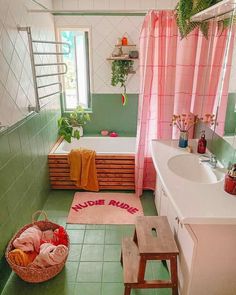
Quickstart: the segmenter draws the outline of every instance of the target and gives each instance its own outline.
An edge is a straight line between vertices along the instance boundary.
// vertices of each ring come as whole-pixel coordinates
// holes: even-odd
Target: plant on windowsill
[[[199,28],[203,34],[206,38],[208,37],[209,23],[207,22],[191,22],[190,20],[192,16],[216,4],[222,0],[179,0],[175,9],[175,13],[177,25],[179,29],[181,37],[184,38],[189,34],[196,28]],[[230,19],[228,18],[223,20],[218,21],[218,26],[222,31],[229,26],[230,26]]]
[[[83,137],[83,127],[89,120],[90,122],[90,117],[88,113],[87,114],[83,108],[84,107],[79,106],[67,117],[61,117],[58,121],[58,125],[59,131],[58,129],[58,134],[64,137],[64,138],[67,142],[71,143],[71,138],[75,138],[79,140],[82,135]]]
[[[126,104],[127,100],[126,87],[126,83],[128,78],[128,74],[133,71],[132,70],[132,69],[134,62],[131,60],[114,60],[112,63],[112,74],[111,85],[114,86],[120,85],[120,87],[123,87],[122,100],[122,104],[123,106]]]

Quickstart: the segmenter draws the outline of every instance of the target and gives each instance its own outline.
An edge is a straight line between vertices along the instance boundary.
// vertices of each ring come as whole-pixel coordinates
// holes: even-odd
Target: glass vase
[[[188,131],[182,130],[180,130],[179,141],[179,147],[184,148],[186,148],[188,145]]]

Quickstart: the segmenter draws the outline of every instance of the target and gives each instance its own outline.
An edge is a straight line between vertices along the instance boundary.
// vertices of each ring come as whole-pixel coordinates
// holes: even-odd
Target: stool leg
[[[143,282],[144,280],[145,275],[146,263],[146,259],[144,259],[141,255],[141,257],[139,265],[138,280],[138,282]]]
[[[122,268],[123,266],[123,256],[121,251],[120,261]]]
[[[125,286],[124,295],[130,295],[131,293],[131,287],[127,286]]]
[[[177,266],[177,256],[173,256],[173,258],[172,256],[170,260],[171,272],[171,281],[174,285],[174,287],[172,289],[172,295],[178,295],[178,283]]]

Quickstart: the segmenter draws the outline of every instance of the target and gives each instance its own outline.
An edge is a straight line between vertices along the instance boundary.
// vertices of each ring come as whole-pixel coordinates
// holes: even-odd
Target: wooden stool
[[[177,261],[177,256],[179,252],[175,242],[167,219],[165,216],[159,217],[145,217],[137,217],[135,227],[135,231],[133,239],[128,237],[122,240],[121,263],[123,267],[124,281],[125,288],[124,295],[130,295],[132,288],[172,288],[172,295],[178,295]],[[170,260],[170,280],[154,280],[148,281],[144,279],[145,277],[146,264],[147,260]]]

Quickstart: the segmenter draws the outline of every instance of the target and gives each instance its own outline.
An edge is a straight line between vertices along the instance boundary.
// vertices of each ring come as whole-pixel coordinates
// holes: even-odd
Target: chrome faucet
[[[212,154],[208,155],[204,155],[199,158],[200,162],[204,162],[207,163],[210,167],[215,168],[216,168],[217,164],[217,160],[216,155]]]

